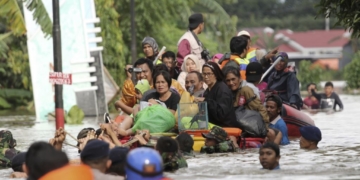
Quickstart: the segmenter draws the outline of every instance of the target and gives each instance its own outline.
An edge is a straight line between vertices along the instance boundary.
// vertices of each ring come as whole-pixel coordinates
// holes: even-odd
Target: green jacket
[[[215,145],[216,146],[203,146],[200,151],[200,153],[208,153],[206,154],[218,153],[231,152],[235,152],[235,149],[233,145],[231,140],[227,140],[225,141],[224,141]]]
[[[166,153],[166,152],[161,154],[164,164],[164,171],[171,172],[178,170],[180,168],[184,168],[188,167],[187,163],[185,159],[181,153],[174,153],[176,154],[170,153]]]
[[[11,132],[6,130],[1,130],[0,133],[0,167],[11,167],[11,159],[17,154],[21,152],[19,151],[14,148],[16,145],[16,141],[13,137]]]
[[[182,155],[186,157],[186,158],[195,157],[194,152],[193,151],[189,152],[185,152],[181,151]]]

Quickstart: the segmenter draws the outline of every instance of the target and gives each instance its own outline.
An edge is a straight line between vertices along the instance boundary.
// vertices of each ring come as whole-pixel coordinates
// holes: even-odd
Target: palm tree
[[[0,60],[2,64],[0,68],[0,77],[9,80],[13,86],[10,88],[20,88],[31,89],[29,65],[26,44],[26,27],[23,15],[23,2],[28,10],[33,11],[33,17],[35,21],[39,24],[46,37],[50,37],[52,33],[52,23],[50,18],[41,0],[0,0],[0,17],[7,17],[5,18],[0,18],[0,25],[2,24],[4,28],[0,31]],[[21,82],[22,85],[17,85],[13,84],[14,83]],[[7,87],[4,83],[0,83],[0,86]],[[16,80],[13,78],[21,78]],[[9,73],[9,69],[11,70]]]
[[[26,27],[22,11],[22,3],[26,3],[26,7],[29,11],[33,11],[33,15],[34,19],[40,26],[42,30],[46,36],[51,36],[52,32],[52,23],[50,18],[41,0],[0,0],[0,16],[6,17],[8,18],[7,23],[10,31],[6,34],[1,35],[0,42],[11,35],[20,36],[26,34]]]

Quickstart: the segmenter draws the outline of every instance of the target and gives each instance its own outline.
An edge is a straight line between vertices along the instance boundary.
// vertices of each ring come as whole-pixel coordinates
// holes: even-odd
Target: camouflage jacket
[[[170,172],[178,170],[179,168],[183,168],[188,167],[187,163],[185,159],[181,153],[177,153],[173,154],[174,153],[167,153],[165,152],[161,154],[164,164],[164,171],[170,171]]]
[[[205,153],[209,154],[216,153],[231,152],[235,152],[235,149],[233,145],[231,140],[228,140],[217,144],[214,146],[203,146],[200,151],[200,153]]]
[[[0,167],[11,167],[11,160],[14,156],[20,152],[14,148],[16,145],[16,141],[13,137],[11,132],[6,130],[1,130],[0,133]]]
[[[194,151],[188,152],[181,151],[182,155],[186,157],[186,158],[191,157],[195,157],[195,156],[193,152]]]

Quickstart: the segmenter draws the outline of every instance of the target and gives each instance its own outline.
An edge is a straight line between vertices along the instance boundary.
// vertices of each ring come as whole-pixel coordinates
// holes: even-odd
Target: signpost
[[[60,72],[50,72],[49,75],[49,82],[53,84],[61,85],[64,84],[71,85],[72,83],[72,74],[67,74]]]
[[[60,12],[59,4],[59,0],[53,0],[53,33],[53,44],[54,64],[55,78],[59,77],[56,75],[61,75],[62,78],[62,63],[61,42],[61,32],[60,23],[59,10]],[[64,119],[63,98],[63,89],[62,84],[57,84],[56,82],[55,87],[55,109],[56,125],[56,129],[59,129],[60,127],[64,128]]]

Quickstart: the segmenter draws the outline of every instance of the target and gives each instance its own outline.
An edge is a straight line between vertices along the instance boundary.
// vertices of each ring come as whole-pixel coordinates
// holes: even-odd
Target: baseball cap
[[[322,136],[321,132],[319,128],[315,126],[303,126],[305,127],[300,127],[300,132],[301,136],[307,140],[312,141],[318,142],[321,141],[322,137]]]
[[[244,30],[240,31],[237,35],[238,36],[240,36],[244,35],[250,37],[251,37],[249,32]]]
[[[246,81],[251,82],[256,82],[260,80],[263,73],[263,68],[261,64],[257,62],[252,62],[248,64],[246,68]]]
[[[216,141],[221,142],[225,141],[228,135],[225,130],[224,131],[221,127],[215,126],[210,130],[210,132],[208,133],[202,133],[202,136],[205,138],[218,140]]]

